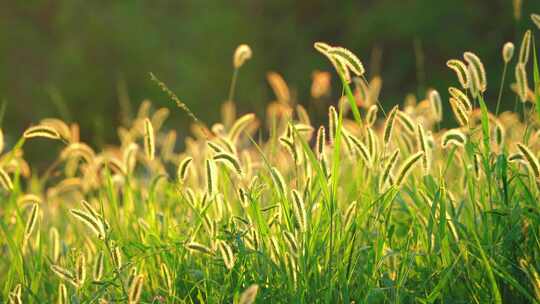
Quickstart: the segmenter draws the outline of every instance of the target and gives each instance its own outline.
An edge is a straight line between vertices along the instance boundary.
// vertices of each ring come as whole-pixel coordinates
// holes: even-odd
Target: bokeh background
[[[282,0],[263,1],[255,0],[217,1],[186,0],[178,1],[136,1],[29,0],[25,1],[0,1],[0,100],[5,100],[7,108],[2,127],[9,143],[13,143],[26,127],[46,117],[57,117],[80,123],[82,139],[96,146],[117,142],[115,129],[121,122],[119,96],[127,97],[134,113],[143,99],[151,99],[156,107],[167,106],[172,114],[165,127],[176,129],[180,136],[187,134],[189,118],[150,81],[149,72],[153,72],[171,88],[201,119],[210,124],[219,119],[219,106],[227,97],[232,71],[231,57],[237,44],[248,43],[253,49],[253,58],[241,69],[235,98],[241,112],[263,113],[266,104],[275,98],[266,81],[266,72],[273,70],[283,75],[300,103],[308,104],[312,70],[332,70],[326,59],[313,50],[313,41],[323,41],[344,46],[354,51],[366,65],[368,78],[378,73],[384,78],[381,101],[386,107],[401,102],[406,93],[416,93],[422,98],[427,87],[439,88],[446,101],[446,87],[455,81],[454,74],[444,66],[447,59],[458,57],[466,50],[472,50],[481,56],[488,71],[488,102],[493,105],[502,69],[500,50],[504,42],[513,41],[518,46],[525,29],[533,27],[528,14],[540,11],[540,0],[373,0],[339,1],[317,0],[288,1]],[[30,159],[39,158],[46,152],[37,147],[28,151]],[[333,73],[334,94],[341,92]],[[513,98],[507,102],[503,99],[503,108],[513,106]]]

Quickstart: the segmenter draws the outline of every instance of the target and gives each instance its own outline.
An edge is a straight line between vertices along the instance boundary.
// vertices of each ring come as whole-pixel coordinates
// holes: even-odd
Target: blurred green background
[[[540,11],[540,0],[522,0],[522,17],[516,20],[513,0],[388,0],[338,1],[316,0],[290,1],[279,0],[267,1],[246,0],[230,1],[93,1],[71,0],[29,0],[25,1],[0,1],[0,99],[7,100],[7,110],[2,126],[11,144],[32,123],[46,117],[59,117],[80,123],[82,139],[96,145],[117,141],[115,127],[120,124],[119,87],[125,84],[134,112],[143,99],[148,98],[157,106],[168,106],[172,115],[165,126],[178,130],[180,136],[187,134],[188,117],[175,106],[148,77],[151,71],[162,80],[204,121],[211,123],[219,119],[219,104],[226,99],[232,71],[231,58],[236,46],[241,43],[248,43],[253,49],[254,56],[240,71],[236,97],[241,112],[253,111],[262,114],[267,103],[274,98],[265,78],[266,71],[273,70],[283,75],[300,103],[308,103],[312,71],[318,69],[331,71],[331,65],[311,47],[314,41],[323,41],[347,47],[356,53],[366,65],[369,77],[380,72],[384,81],[381,99],[386,106],[401,102],[406,93],[414,92],[423,95],[427,86],[439,89],[446,101],[446,85],[456,82],[453,73],[444,66],[447,59],[461,56],[463,51],[472,50],[482,57],[488,73],[488,101],[493,105],[502,69],[500,50],[505,41],[514,41],[517,46],[525,29],[533,27],[528,14]],[[425,55],[420,64],[415,58],[415,49]],[[503,107],[512,107],[514,98],[503,102]],[[340,91],[333,73],[334,94]]]

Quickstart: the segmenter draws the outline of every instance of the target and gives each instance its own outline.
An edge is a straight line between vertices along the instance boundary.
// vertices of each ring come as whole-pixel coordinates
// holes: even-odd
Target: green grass
[[[23,138],[0,158],[3,173],[0,212],[0,270],[1,296],[4,302],[47,303],[59,302],[59,284],[67,287],[67,303],[109,302],[174,303],[248,303],[257,285],[255,303],[536,303],[540,302],[540,230],[539,185],[534,166],[539,145],[537,115],[518,116],[507,112],[496,117],[489,113],[483,94],[474,94],[480,107],[470,114],[471,123],[460,128],[468,142],[443,149],[439,141],[445,131],[422,103],[403,107],[427,132],[429,168],[415,162],[402,186],[395,182],[404,161],[419,150],[416,136],[407,133],[396,118],[389,142],[383,142],[384,116],[371,127],[362,119],[368,105],[358,102],[343,72],[344,61],[338,70],[346,103],[339,103],[337,117],[326,129],[328,137],[322,155],[313,149],[317,129],[299,113],[293,101],[283,100],[270,105],[269,113],[274,113],[267,122],[247,117],[207,128],[190,112],[198,127],[186,143],[185,151],[175,151],[175,135],[162,129],[163,112],[150,113],[145,103],[136,118],[119,131],[121,145],[98,152],[76,143],[77,136],[61,121],[42,121],[59,134],[45,134],[44,139]],[[20,152],[27,140],[49,140],[57,136],[64,151],[46,171],[29,172]],[[387,159],[397,147],[400,156],[388,184],[378,187]],[[523,106],[532,112],[540,103],[538,68],[534,53],[534,102]],[[516,143],[525,143],[534,155],[519,161],[508,161],[510,155],[517,152]],[[39,213],[34,229],[25,228],[36,199],[38,195]],[[187,157],[193,158],[185,177],[176,175],[176,167]],[[498,144],[493,133],[495,120],[505,128],[504,142]],[[95,263],[101,253],[104,257],[103,274],[94,279]],[[365,160],[350,136],[367,146],[370,162]],[[156,133],[144,135],[143,123],[147,117]],[[164,91],[180,105],[184,104],[161,82],[159,82]],[[52,270],[53,265],[68,272],[63,276]],[[156,147],[156,156],[152,159],[149,144]],[[135,290],[142,278],[140,299]],[[73,209],[82,211],[84,216],[74,216]],[[207,169],[207,159],[216,164]],[[56,241],[53,228],[60,233]],[[220,152],[220,161],[212,160]]]

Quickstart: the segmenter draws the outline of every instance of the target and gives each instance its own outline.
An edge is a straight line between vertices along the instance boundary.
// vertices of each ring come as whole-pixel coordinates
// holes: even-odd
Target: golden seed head
[[[250,47],[246,44],[240,44],[236,49],[233,58],[233,65],[235,69],[237,69],[241,67],[245,62],[246,61],[252,57],[252,51]]]
[[[148,160],[153,160],[155,155],[155,140],[154,129],[151,121],[147,118],[144,121],[144,141],[145,153]]]
[[[540,28],[540,14],[538,14],[534,13],[530,15],[531,19],[536,26],[537,26],[539,30]]]
[[[258,289],[259,288],[258,285],[254,284],[250,286],[240,295],[239,304],[253,304],[257,295]]]
[[[23,137],[27,139],[32,138],[42,138],[57,139],[61,139],[60,133],[55,129],[52,127],[45,125],[39,125],[28,128],[25,132],[24,131]]]
[[[513,43],[511,42],[506,42],[503,47],[502,52],[503,61],[506,63],[510,62],[513,56],[515,48]]]
[[[532,33],[531,30],[527,30],[524,35],[520,46],[519,59],[519,63],[523,63],[525,66],[528,62],[530,54],[531,42],[531,37]]]

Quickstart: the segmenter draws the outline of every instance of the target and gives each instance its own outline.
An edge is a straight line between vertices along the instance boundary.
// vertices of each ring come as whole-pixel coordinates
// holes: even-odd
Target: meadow
[[[265,118],[235,107],[235,86],[242,76],[242,67],[257,59],[248,45],[239,45],[232,58],[233,72],[228,100],[221,106],[221,122],[209,126],[154,74],[149,77],[192,123],[191,130],[166,130],[161,126],[171,113],[167,108],[154,109],[150,101],[143,101],[135,118],[117,129],[119,144],[102,147],[99,151],[80,140],[78,124],[47,117],[25,130],[14,147],[4,147],[4,129],[0,133],[0,282],[2,303],[481,303],[540,303],[540,160],[540,75],[534,36],[540,32],[540,15],[532,14],[531,30],[524,33],[521,40],[492,47],[504,63],[502,83],[488,85],[485,66],[474,51],[464,50],[462,58],[448,59],[445,69],[457,77],[447,88],[430,88],[423,96],[407,95],[402,103],[386,110],[380,104],[381,77],[366,78],[363,63],[350,49],[321,42],[314,43],[314,51],[327,60],[327,71],[315,71],[310,95],[315,100],[329,96],[332,77],[341,84],[341,95],[329,109],[325,125],[313,125],[308,109],[293,98],[288,85],[277,72],[266,75],[276,99],[268,104]],[[38,171],[24,160],[24,146],[28,141],[56,143],[62,151],[48,167]],[[514,111],[499,111],[501,103],[512,103]],[[485,101],[488,88],[498,99]],[[181,152],[176,137],[186,136]],[[448,101],[440,97],[442,91],[449,93]]]

